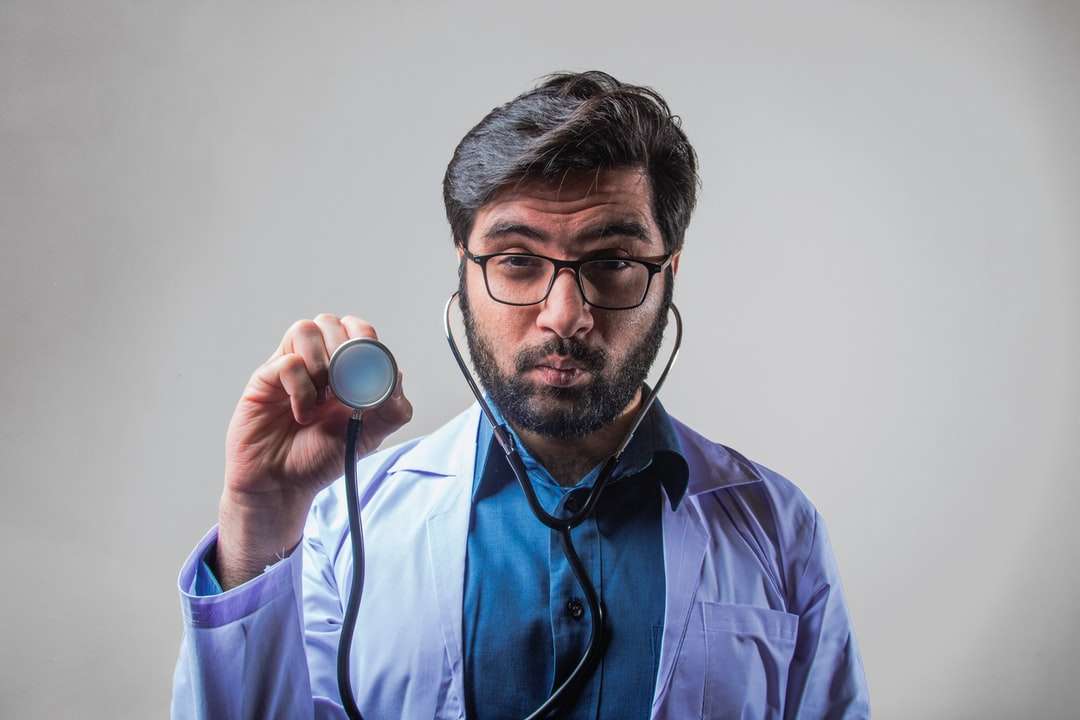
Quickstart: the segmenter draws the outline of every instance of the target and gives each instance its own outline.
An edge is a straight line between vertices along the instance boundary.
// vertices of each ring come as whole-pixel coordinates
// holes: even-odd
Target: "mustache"
[[[608,358],[607,353],[601,349],[590,348],[581,340],[574,338],[555,338],[537,347],[525,349],[517,354],[515,361],[515,370],[520,373],[530,370],[548,356],[553,355],[568,357],[580,365],[583,369],[594,373],[600,370],[607,364]]]

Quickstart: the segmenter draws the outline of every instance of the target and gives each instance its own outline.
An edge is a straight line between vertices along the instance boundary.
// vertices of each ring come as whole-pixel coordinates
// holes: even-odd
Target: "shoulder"
[[[752,540],[772,557],[778,571],[786,578],[797,577],[813,551],[820,521],[818,510],[802,489],[786,476],[726,445],[709,439],[672,417],[690,472],[687,494],[711,531],[717,530],[719,524],[734,525],[742,536]]]
[[[796,516],[815,515],[816,509],[808,497],[793,481],[762,463],[749,458],[734,448],[707,438],[672,416],[672,422],[690,472],[688,495],[697,496],[720,492],[745,496],[760,496],[768,498],[773,505],[783,510],[785,515]]]

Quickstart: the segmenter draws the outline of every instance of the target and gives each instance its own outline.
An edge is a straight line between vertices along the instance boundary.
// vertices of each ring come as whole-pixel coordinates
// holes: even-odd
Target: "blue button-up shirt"
[[[537,708],[570,674],[586,650],[591,626],[584,598],[562,549],[558,533],[537,522],[501,449],[494,442],[491,424],[481,419],[478,437],[467,549],[463,629],[467,717],[478,719],[524,717]],[[657,402],[647,415],[620,460],[593,514],[572,532],[573,542],[606,611],[607,644],[601,660],[560,718],[620,719],[649,718],[663,628],[665,587],[661,511],[664,492],[674,508],[687,490],[687,469],[668,415]],[[581,503],[599,474],[599,464],[573,486],[560,486],[511,431],[539,500],[549,514],[564,515],[568,504]]]

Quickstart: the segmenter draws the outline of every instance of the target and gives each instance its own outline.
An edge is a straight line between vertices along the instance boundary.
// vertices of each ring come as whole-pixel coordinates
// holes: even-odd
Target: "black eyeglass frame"
[[[494,301],[511,306],[528,306],[545,302],[561,269],[568,268],[572,270],[578,288],[585,303],[592,307],[605,310],[629,310],[641,306],[647,297],[653,277],[667,267],[676,253],[672,253],[654,258],[644,258],[624,256],[593,257],[574,260],[561,260],[534,253],[512,252],[501,252],[482,255],[474,255],[467,248],[461,247],[465,257],[474,262],[480,266],[488,294]],[[580,274],[580,268],[587,263],[608,261],[612,260],[634,262],[644,266],[649,272],[646,284],[640,300],[635,305],[615,307],[600,305],[589,301]],[[547,289],[539,300],[527,303],[516,303],[500,300],[492,293],[488,279],[486,265],[490,259],[503,256],[535,257],[552,263],[554,267]]]

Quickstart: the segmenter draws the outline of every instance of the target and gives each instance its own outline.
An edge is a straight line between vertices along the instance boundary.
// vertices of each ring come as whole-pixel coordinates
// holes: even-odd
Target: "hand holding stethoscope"
[[[284,335],[276,350],[251,376],[233,412],[226,438],[225,479],[219,514],[219,537],[213,562],[216,575],[226,590],[259,575],[265,567],[299,542],[311,503],[316,494],[340,477],[345,446],[344,428],[353,410],[329,393],[328,372],[332,354],[343,344],[357,340],[373,341],[377,338],[371,325],[356,317],[324,314],[294,323]],[[400,374],[395,367],[364,375],[367,381],[390,387],[378,408],[366,414],[363,431],[357,438],[356,458],[373,450],[412,417],[412,407],[402,390]]]

